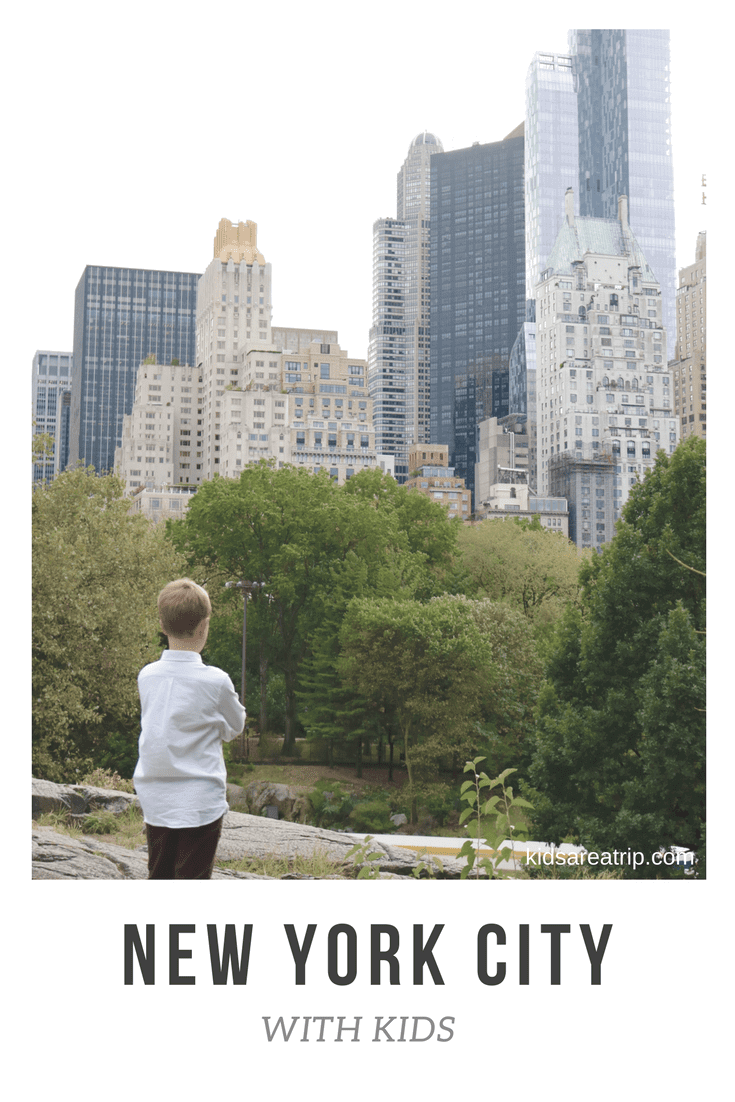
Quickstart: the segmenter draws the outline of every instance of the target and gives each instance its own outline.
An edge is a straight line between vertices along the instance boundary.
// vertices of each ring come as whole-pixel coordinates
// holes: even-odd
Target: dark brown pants
[[[211,879],[216,851],[222,828],[223,816],[216,821],[199,827],[177,829],[146,825],[148,849],[148,879]]]

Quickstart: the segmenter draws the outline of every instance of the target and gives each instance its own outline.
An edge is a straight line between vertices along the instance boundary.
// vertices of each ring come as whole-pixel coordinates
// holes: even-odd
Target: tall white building
[[[575,216],[572,189],[565,196],[565,218],[536,291],[538,452],[537,457],[538,495],[565,497],[569,500],[570,536],[580,547],[598,547],[613,538],[615,521],[632,487],[653,465],[659,448],[672,453],[679,439],[679,422],[674,409],[659,285],[629,226],[626,197],[620,197],[617,220]]]
[[[208,480],[216,473],[221,473],[226,387],[250,385],[257,389],[280,388],[280,358],[272,340],[271,267],[257,248],[257,225],[251,221],[234,224],[227,219],[221,219],[214,241],[214,256],[199,281],[197,292],[196,354],[202,388],[201,412],[197,426],[202,432],[202,463],[196,474],[196,481]],[[269,437],[262,444],[271,446],[270,429],[265,428],[257,434]]]
[[[222,219],[215,241],[215,256],[200,280],[197,299],[197,365],[160,365],[151,356],[138,370],[132,413],[123,418],[122,441],[115,454],[115,462],[137,507],[155,517],[178,513],[188,499],[179,496],[215,476],[238,477],[247,465],[262,459],[327,470],[340,484],[363,468],[378,465],[366,361],[353,358],[337,344],[335,331],[271,327],[271,269],[257,248],[255,223],[234,224]]]
[[[397,176],[397,217],[377,219],[373,228],[373,311],[368,354],[370,391],[374,404],[378,450],[395,456],[396,477],[402,483],[408,475],[408,452],[412,445],[430,441],[429,364],[430,340],[430,161],[433,154],[443,151],[442,144],[434,135],[424,131],[412,141],[406,159]]]

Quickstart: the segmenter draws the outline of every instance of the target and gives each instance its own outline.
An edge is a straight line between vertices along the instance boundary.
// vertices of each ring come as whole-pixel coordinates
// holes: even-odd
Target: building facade
[[[395,455],[397,476],[403,482],[408,474],[408,432],[411,377],[407,328],[407,271],[406,252],[408,240],[408,227],[398,219],[385,218],[375,221],[373,228],[373,321],[370,331],[368,351],[368,386],[373,403],[377,445],[383,453]]]
[[[235,224],[222,219],[214,242],[215,256],[201,278],[198,291],[197,366],[144,362],[139,369],[132,412],[124,418],[121,442],[114,461],[143,512],[167,508],[177,511],[186,500],[171,494],[164,505],[164,490],[189,490],[216,476],[238,477],[248,464],[264,460],[305,466],[316,472],[324,467],[340,484],[367,466],[392,467],[377,456],[366,361],[353,358],[332,339],[334,331],[271,327],[271,268],[257,248],[257,227],[252,222]]]
[[[478,423],[491,416],[502,417],[508,413],[510,350],[525,319],[524,159],[523,125],[501,141],[434,155],[431,162],[431,303],[430,440],[447,445],[451,464],[472,489],[477,452],[476,437]]]
[[[448,465],[448,447],[429,443],[414,446],[409,453],[410,475],[405,484],[408,488],[423,494],[446,508],[449,517],[458,517],[464,521],[469,521],[472,514],[472,496],[463,479],[457,476],[454,469]]]
[[[668,30],[593,29],[568,32],[578,109],[579,158],[579,213],[586,217],[616,219],[618,199],[622,194],[628,198],[630,225],[662,290],[663,322],[672,343],[675,330],[675,226],[670,106],[670,55]]]
[[[68,456],[69,424],[69,395],[71,386],[73,357],[71,352],[49,351],[44,350],[35,352],[32,364],[32,399],[34,434],[49,434],[54,440],[53,452],[41,462],[33,463],[33,484],[48,483],[65,467]]]
[[[407,433],[407,445],[427,443],[430,439],[430,308],[431,304],[430,257],[430,186],[432,156],[443,151],[443,144],[434,134],[424,131],[413,140],[404,163],[397,176],[397,216],[406,226],[404,281],[405,291],[405,329],[409,384],[406,407]]]
[[[100,472],[113,468],[115,448],[122,442],[122,420],[132,409],[139,364],[152,355],[159,364],[193,363],[195,354],[195,322],[197,274],[122,268],[87,266],[76,289],[74,327],[74,372],[71,395],[70,464],[81,461]]]
[[[579,171],[578,162],[578,114],[571,55],[548,52],[536,52],[526,75],[525,94],[526,108],[524,134],[525,252],[526,300],[534,300],[536,287],[562,224],[563,214],[563,201],[567,188],[576,188]]]
[[[537,520],[542,527],[569,539],[569,516],[566,498],[553,497],[541,498],[532,493],[526,483],[521,480],[513,482],[505,481],[489,487],[488,500],[476,508],[475,521],[518,519],[532,521]]]
[[[528,419],[522,414],[511,414],[502,419],[490,418],[480,423],[478,434],[478,458],[475,468],[475,503],[477,512],[489,506],[493,487],[504,484],[512,486],[521,485],[529,487],[531,471],[531,457],[529,453]]]
[[[572,191],[565,197],[565,219],[536,292],[537,339],[538,495],[568,498],[570,536],[579,547],[598,547],[612,539],[614,525],[633,485],[653,466],[657,450],[673,451],[679,439],[679,424],[674,408],[660,289],[654,274],[630,227],[625,196],[619,199],[618,220],[575,217]]]
[[[694,263],[680,270],[676,299],[677,319],[675,359],[669,363],[673,377],[675,411],[680,417],[682,438],[693,434],[706,438],[706,378],[706,233],[698,234]]]
[[[561,226],[563,198],[568,187],[573,187],[578,177],[578,132],[577,97],[574,88],[571,55],[552,52],[536,52],[527,71],[525,89],[524,164],[526,319],[511,350],[509,390],[509,413],[527,414],[527,429],[532,460],[529,473],[531,490],[536,486],[535,331],[535,289]]]
[[[404,163],[397,176],[397,217],[376,220],[373,229],[373,304],[368,356],[370,389],[374,404],[377,443],[380,450],[395,456],[397,480],[402,483],[408,475],[408,451],[413,443],[423,443],[429,440],[430,403],[429,398],[430,304],[430,165],[432,156],[443,149],[441,142],[425,130],[413,140]]]
[[[535,320],[525,322],[521,328],[511,351],[509,366],[509,415],[524,419],[529,451],[529,485],[532,490],[536,490],[537,444],[536,400],[536,324]],[[527,313],[535,318],[535,299],[527,304]]]
[[[378,466],[392,474],[392,466],[376,453],[370,398],[366,386],[367,362],[352,358],[337,345],[314,344],[298,353],[287,351],[253,352],[253,374],[258,374],[259,354],[264,376],[275,365],[276,381],[240,383],[235,379],[208,393],[204,376],[190,366],[141,365],[132,413],[124,417],[122,442],[114,461],[130,495],[148,494],[139,498],[143,512],[150,512],[144,501],[160,498],[155,516],[163,519],[165,508],[179,509],[180,497],[164,501],[164,491],[192,489],[216,475],[235,479],[247,465],[262,460],[305,466],[315,473],[324,468],[340,485],[363,469]],[[207,434],[207,409],[213,409],[211,443]]]

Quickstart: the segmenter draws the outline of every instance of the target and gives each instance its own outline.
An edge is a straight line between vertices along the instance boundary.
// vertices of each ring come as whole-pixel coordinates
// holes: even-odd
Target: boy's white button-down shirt
[[[245,713],[228,675],[218,668],[205,665],[198,652],[165,650],[159,660],[144,667],[137,678],[141,704],[141,734],[139,740],[139,757],[133,779],[147,825],[179,829],[206,825],[226,813],[226,772],[221,743],[234,739],[244,728]]]

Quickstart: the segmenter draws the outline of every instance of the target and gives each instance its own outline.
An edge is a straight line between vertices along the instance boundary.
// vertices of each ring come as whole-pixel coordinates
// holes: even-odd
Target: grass
[[[316,851],[310,856],[296,856],[289,858],[270,854],[263,857],[246,857],[238,860],[220,861],[216,862],[216,867],[278,878],[290,873],[312,876],[321,879],[336,876],[347,879],[355,877],[355,865],[336,862],[320,851]]]
[[[146,844],[145,827],[141,812],[137,807],[132,806],[120,813],[102,810],[92,812],[83,819],[72,818],[68,811],[54,811],[43,814],[35,821],[37,826],[48,826],[59,832],[75,838],[104,835],[107,842],[130,849]]]

